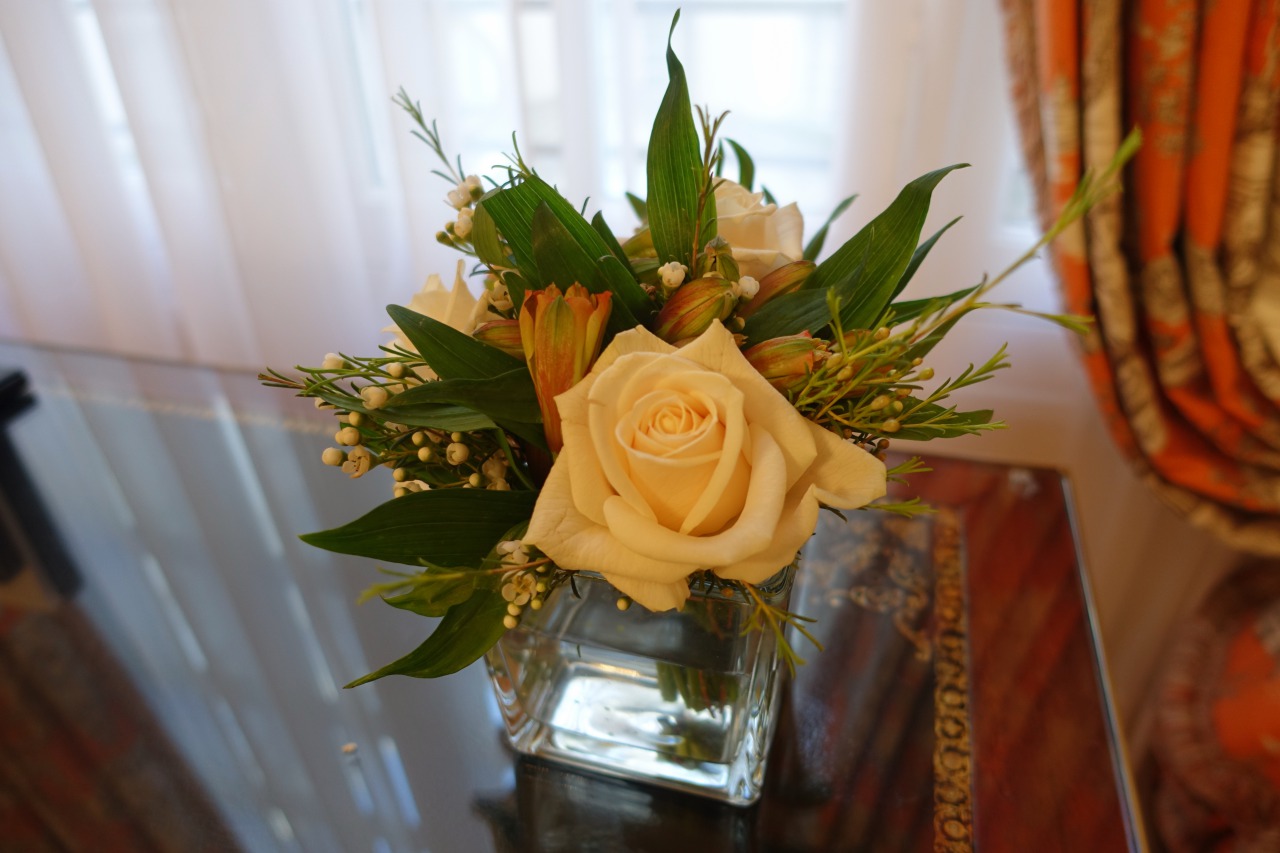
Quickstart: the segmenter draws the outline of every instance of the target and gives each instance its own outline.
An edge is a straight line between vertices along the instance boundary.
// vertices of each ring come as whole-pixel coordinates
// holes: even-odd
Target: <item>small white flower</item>
[[[499,311],[505,311],[509,310],[514,306],[508,289],[504,283],[500,280],[495,282],[489,293],[490,300],[490,304]]]
[[[335,353],[327,353],[324,358],[321,367],[326,370],[335,370],[342,369],[345,365],[345,360],[339,355]]]
[[[507,601],[518,606],[522,606],[528,603],[535,591],[536,585],[536,577],[531,573],[520,569],[503,575],[502,597]]]
[[[466,207],[459,210],[457,219],[454,225],[454,234],[461,239],[467,239],[472,231],[473,225],[472,219],[473,213],[472,208]]]
[[[505,481],[507,473],[508,465],[505,459],[499,455],[495,455],[486,460],[482,466],[481,471],[487,480],[492,482]]]
[[[446,201],[454,208],[460,210],[468,205],[482,194],[482,186],[478,176],[470,175],[456,185],[455,189],[449,192],[446,197]]]
[[[467,461],[470,456],[470,450],[466,445],[459,442],[452,442],[446,449],[446,459],[449,465],[459,465]]]
[[[355,446],[359,444],[361,437],[359,430],[353,427],[347,426],[339,430],[335,436],[335,441],[339,444],[345,446]]]
[[[688,267],[678,262],[673,261],[659,267],[658,271],[664,286],[669,289],[674,289],[684,282],[688,274]]]
[[[331,447],[324,450],[321,457],[323,464],[336,467],[342,465],[346,460],[347,456],[345,452],[338,448]]]
[[[527,546],[520,540],[500,541],[494,550],[500,555],[502,564],[519,566],[527,563],[530,559],[530,554]]]
[[[735,289],[738,296],[744,300],[750,300],[758,294],[760,285],[758,281],[753,277],[749,276],[742,276],[738,281]]]
[[[341,470],[352,478],[357,478],[362,476],[370,470],[376,463],[376,457],[365,447],[354,447],[347,455],[347,460],[341,465]]]
[[[502,491],[507,491],[511,490],[509,483],[505,480],[490,481],[486,487],[487,490]]]

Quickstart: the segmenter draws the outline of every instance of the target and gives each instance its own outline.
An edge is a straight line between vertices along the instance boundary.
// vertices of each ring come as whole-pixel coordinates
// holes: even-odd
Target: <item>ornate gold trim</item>
[[[942,508],[937,517],[934,550],[934,567],[936,574],[935,607],[937,626],[934,661],[935,677],[934,823],[936,853],[973,853],[973,833],[969,701],[967,613],[965,603],[965,565],[960,540],[958,520],[952,512]]]

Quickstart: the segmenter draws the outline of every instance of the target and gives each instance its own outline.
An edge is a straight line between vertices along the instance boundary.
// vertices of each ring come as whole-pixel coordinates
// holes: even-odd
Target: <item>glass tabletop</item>
[[[0,366],[24,373],[32,400],[3,423],[5,520],[18,543],[8,578],[0,572],[0,657],[23,678],[49,678],[53,704],[75,684],[118,669],[123,688],[73,687],[142,746],[62,766],[67,773],[95,771],[113,785],[127,768],[144,791],[165,791],[163,808],[130,808],[128,792],[108,798],[160,848],[312,851],[1125,849],[1135,844],[1123,764],[1100,671],[1061,479],[1056,473],[937,460],[937,472],[911,484],[941,511],[913,521],[874,512],[825,517],[804,555],[799,610],[816,617],[825,652],[815,652],[788,685],[762,803],[744,810],[518,758],[507,749],[483,664],[435,682],[394,677],[348,691],[342,685],[415,647],[429,632],[423,617],[355,599],[378,575],[375,563],[309,548],[296,535],[344,523],[392,496],[389,475],[350,480],[319,461],[336,428],[333,417],[242,374],[0,344]],[[46,834],[63,820],[39,788],[14,784],[25,793],[1,818],[39,813]],[[0,757],[19,756],[13,766],[40,767],[32,744],[0,744]],[[63,799],[82,807],[98,790],[82,779]],[[64,711],[90,745],[111,739]]]

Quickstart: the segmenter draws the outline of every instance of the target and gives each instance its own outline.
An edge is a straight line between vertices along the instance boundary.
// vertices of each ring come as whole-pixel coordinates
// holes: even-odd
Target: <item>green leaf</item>
[[[478,573],[470,567],[448,568],[431,566],[412,579],[408,591],[394,595],[383,597],[384,601],[394,607],[429,617],[442,617],[449,608],[470,598],[476,589]]]
[[[803,289],[841,288],[863,267],[857,289],[841,300],[841,324],[846,330],[869,328],[882,313],[891,300],[897,285],[914,254],[929,207],[932,191],[949,172],[968,164],[958,164],[931,172],[909,183],[888,207],[818,267],[805,283]]]
[[[404,426],[432,428],[452,432],[456,431],[465,432],[498,428],[496,422],[486,415],[464,406],[449,404],[422,404],[402,409],[389,409],[385,408],[377,410],[380,415]]]
[[[539,217],[539,229],[552,228],[551,219],[566,232],[582,253],[597,264],[606,256],[616,261],[609,245],[569,202],[552,187],[536,176],[528,176],[523,182],[515,186],[496,191],[482,199],[481,204],[488,206],[500,232],[511,246],[521,273],[529,287],[540,287],[552,283],[553,279],[539,270],[537,259],[540,253],[534,246],[534,218],[540,205],[545,203],[553,217]],[[630,328],[648,319],[651,309],[646,293],[632,276],[615,277],[604,271],[593,280],[598,293],[607,287],[614,295],[614,312],[620,315],[617,322],[631,321],[625,328]],[[566,260],[564,253],[573,252],[557,241],[554,250],[548,247],[542,250],[562,261]],[[565,275],[568,271],[557,267],[556,274]],[[590,290],[593,285],[581,281]]]
[[[752,189],[754,177],[754,163],[746,149],[733,139],[726,138],[725,140],[733,150],[739,166],[739,178],[736,182],[748,190]]]
[[[766,187],[762,185],[761,192],[762,192],[764,201],[769,204],[777,204],[777,201],[772,192]]]
[[[814,235],[804,249],[803,258],[812,261],[816,260],[823,248],[831,225],[837,218],[843,214],[858,196],[854,194],[841,201],[835,208],[821,227]]]
[[[950,331],[962,318],[975,309],[971,307],[966,310],[959,310],[952,316],[912,346],[910,350],[902,357],[911,360],[918,358],[923,359]]]
[[[502,620],[507,611],[507,603],[498,592],[487,590],[477,590],[465,601],[450,607],[429,638],[411,653],[347,685],[353,687],[393,674],[424,678],[433,678],[457,672],[477,660],[494,645],[506,630]]]
[[[824,291],[812,291],[800,290],[774,298],[748,318],[743,331],[750,342],[757,343],[779,337],[803,332],[820,330],[830,324],[831,316]]]
[[[694,120],[684,69],[671,46],[671,38],[679,18],[679,10],[673,18],[666,52],[669,82],[653,124],[647,156],[647,200],[648,220],[658,258],[661,262],[678,261],[693,270],[693,256],[703,242],[714,234],[714,198],[709,198],[700,223],[698,219],[698,203],[704,176],[697,129]]]
[[[623,264],[627,271],[634,278],[630,264],[630,260],[625,253],[616,237],[603,217],[602,212],[597,212],[591,220],[592,227],[601,237],[609,248],[611,253]]]
[[[892,312],[892,321],[895,325],[911,321],[921,316],[936,313],[970,295],[982,285],[975,285],[964,289],[940,296],[897,302],[890,305],[885,314]]]
[[[931,424],[904,424],[893,436],[894,440],[928,441],[935,438],[971,434],[999,428],[1004,425],[992,422],[993,410],[976,410],[962,413],[936,404],[924,404],[912,416],[913,421],[917,419],[935,422]],[[913,398],[905,398],[909,410],[914,407]]]
[[[450,327],[446,324],[398,305],[389,305],[387,310],[392,319],[436,373],[443,379],[489,379],[511,371],[521,366],[521,362],[506,354]]]
[[[461,565],[478,563],[508,529],[530,517],[536,497],[534,492],[469,489],[452,489],[414,492],[381,504],[362,517],[337,528],[304,535],[300,538],[311,545],[331,551],[386,561],[420,566],[426,563],[441,565]]]
[[[608,332],[606,343],[615,335],[644,324],[640,318],[648,319],[653,312],[652,306],[643,290],[638,290],[642,300],[638,303],[625,301],[618,295],[622,292],[633,293],[632,288],[638,287],[635,278],[617,257],[606,255],[599,259],[598,266],[608,288],[614,295],[611,311],[607,326]]]
[[[630,192],[626,192],[626,197],[641,226],[647,225],[648,217],[647,202],[643,199]]]
[[[865,263],[860,266],[844,281],[827,290],[809,290],[803,289],[775,298],[749,317],[744,328],[744,333],[749,340],[756,342],[807,331],[814,335],[822,334],[832,321],[833,304],[843,305],[859,287],[865,267]]]
[[[956,217],[949,222],[923,242],[915,249],[909,262],[893,292],[891,299],[896,299],[903,291],[940,237],[963,217]]]
[[[583,248],[551,209],[550,205],[544,201],[539,203],[534,212],[531,226],[532,248],[543,286],[555,284],[564,292],[571,284],[578,283],[593,293],[602,292],[605,288],[593,257]]]
[[[445,403],[461,405],[485,414],[496,420],[514,420],[529,423],[541,423],[541,416],[532,379],[527,369],[521,367],[488,379],[459,379],[432,381],[413,387],[388,399],[383,408],[387,413],[413,412],[418,406]]]
[[[476,211],[484,210],[492,220],[498,232],[508,245],[519,274],[529,285],[535,287],[540,285],[541,279],[535,263],[532,242],[532,214],[537,205],[537,188],[527,180],[521,183],[492,190],[484,195],[476,204]]]
[[[492,268],[506,268],[512,264],[501,243],[496,225],[488,209],[483,206],[477,206],[472,217],[472,230],[470,238],[480,261]]]

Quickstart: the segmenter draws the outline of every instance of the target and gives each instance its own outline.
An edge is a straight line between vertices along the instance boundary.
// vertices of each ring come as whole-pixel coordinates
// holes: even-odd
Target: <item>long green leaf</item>
[[[638,221],[641,226],[647,226],[648,219],[647,202],[643,199],[630,192],[626,192],[626,197]]]
[[[961,412],[946,408],[936,404],[924,404],[918,411],[917,417],[937,421],[938,426],[920,425],[915,426],[905,425],[892,436],[896,440],[928,441],[936,438],[983,432],[1001,426],[992,422],[993,410],[977,410]],[[905,403],[914,408],[913,398],[906,398]]]
[[[457,672],[477,660],[497,642],[504,632],[503,618],[506,613],[507,603],[498,592],[487,590],[477,590],[465,601],[451,607],[426,641],[406,656],[350,683],[346,687],[354,687],[393,674],[424,678],[433,678]]]
[[[491,418],[468,407],[452,404],[422,404],[402,409],[384,408],[377,410],[380,416],[406,426],[432,428],[451,432],[456,431],[464,432],[497,428],[498,424]]]
[[[962,217],[956,217],[946,224],[922,243],[916,247],[908,264],[894,289],[891,299],[896,299],[904,290],[933,247],[944,233],[961,220]]]
[[[923,315],[936,313],[968,296],[982,285],[975,285],[964,289],[940,296],[896,302],[891,304],[885,313],[892,312],[893,321],[895,325],[911,321]]]
[[[693,255],[699,248],[694,242],[704,242],[714,235],[714,199],[709,196],[701,223],[698,218],[698,203],[703,181],[703,164],[684,70],[671,45],[671,39],[679,19],[678,10],[672,21],[666,53],[669,82],[652,127],[647,158],[647,208],[649,224],[658,258],[661,262],[678,261],[693,270]]]
[[[521,277],[531,287],[540,287],[541,280],[534,258],[532,243],[532,215],[537,203],[537,190],[528,180],[514,186],[500,187],[485,194],[476,204],[477,212],[483,210],[511,250],[512,258]],[[475,219],[473,214],[473,228]]]
[[[489,379],[519,368],[521,362],[506,354],[450,327],[446,324],[398,305],[389,305],[387,310],[392,319],[436,373],[443,379]]]
[[[601,212],[596,212],[591,221],[592,227],[601,237],[609,248],[614,257],[618,259],[632,276],[634,278],[629,258],[604,218]]]
[[[479,205],[475,210],[472,219],[472,231],[470,237],[480,261],[491,267],[504,268],[510,266],[510,261],[500,242],[497,227],[487,208]]]
[[[828,290],[800,290],[775,298],[749,317],[744,328],[744,333],[751,342],[758,342],[777,337],[808,332],[816,336],[827,332],[832,319],[832,305],[846,303],[860,286],[865,268],[865,264],[856,268],[853,273],[843,281],[834,285]]]
[[[604,285],[594,259],[574,238],[567,228],[558,218],[546,202],[541,202],[535,210],[532,221],[532,242],[534,255],[544,286],[555,284],[563,291],[576,282],[594,293],[603,292]]]
[[[801,290],[774,298],[748,318],[743,332],[751,343],[757,343],[774,338],[808,331],[813,332],[820,330],[830,323],[831,316],[824,291],[811,291]]]
[[[837,218],[843,214],[858,196],[854,194],[844,199],[837,205],[824,223],[814,235],[804,249],[803,254],[803,259],[812,261],[816,260],[824,246],[830,227]]]
[[[514,370],[486,379],[457,379],[428,382],[413,387],[387,400],[384,409],[391,411],[413,411],[417,406],[445,403],[455,404],[468,407],[498,420],[513,420],[539,424],[541,417],[533,384],[529,371],[522,366]]]
[[[929,207],[932,191],[949,172],[968,164],[958,164],[931,172],[909,183],[888,207],[818,267],[803,285],[803,289],[841,288],[862,268],[858,288],[841,301],[841,322],[845,329],[868,328],[882,313],[891,300],[895,288],[907,267],[916,248]]]
[[[449,608],[470,598],[476,588],[479,574],[470,567],[451,568],[427,567],[413,582],[411,588],[404,592],[384,597],[384,601],[394,607],[416,613],[423,616],[437,618],[443,616]]]
[[[725,140],[733,150],[739,166],[739,178],[737,183],[748,190],[752,189],[754,178],[754,162],[745,148],[733,139],[726,138]]]
[[[497,191],[484,198],[481,203],[488,206],[500,232],[512,247],[522,274],[530,287],[541,287],[553,282],[538,269],[533,237],[535,213],[544,202],[556,220],[586,255],[598,263],[601,258],[613,256],[610,246],[574,207],[553,188],[536,176],[528,176],[518,185]],[[628,328],[647,319],[651,309],[647,295],[631,275],[618,279],[605,275],[606,286],[613,292],[615,313],[622,304],[634,320]],[[628,319],[625,312],[620,319]]]
[[[415,492],[383,503],[358,519],[340,527],[303,535],[303,541],[326,550],[386,561],[420,566],[426,563],[441,565],[462,565],[478,563],[507,530],[530,516],[536,496],[533,492],[450,489]]]

